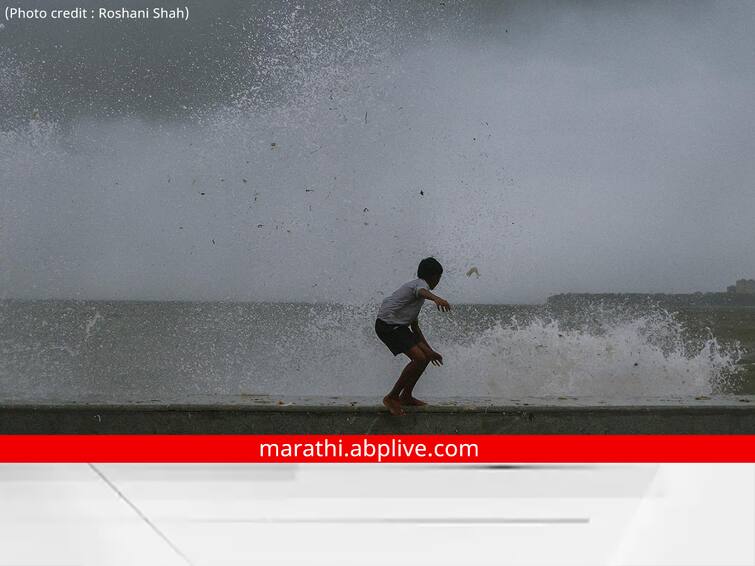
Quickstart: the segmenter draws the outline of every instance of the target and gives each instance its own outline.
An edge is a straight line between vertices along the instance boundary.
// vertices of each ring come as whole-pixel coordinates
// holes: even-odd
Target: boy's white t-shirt
[[[395,291],[389,296],[384,299],[378,312],[377,318],[389,324],[408,325],[417,319],[420,311],[425,299],[418,294],[420,289],[430,289],[426,281],[419,278],[404,284]]]

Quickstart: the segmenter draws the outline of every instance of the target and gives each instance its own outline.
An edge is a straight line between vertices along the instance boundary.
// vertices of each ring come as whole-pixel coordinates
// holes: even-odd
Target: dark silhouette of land
[[[724,292],[699,292],[684,294],[650,293],[564,293],[550,296],[547,300],[548,305],[572,305],[576,303],[602,301],[616,303],[630,304],[653,303],[669,307],[722,306],[755,306],[755,294]]]

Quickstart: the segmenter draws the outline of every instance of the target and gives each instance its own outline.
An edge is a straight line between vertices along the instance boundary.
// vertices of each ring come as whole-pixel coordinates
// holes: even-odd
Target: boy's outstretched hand
[[[443,312],[447,312],[451,310],[451,305],[444,299],[434,294],[427,289],[423,288],[419,290],[418,296],[419,296],[432,301],[436,303],[438,310]]]
[[[441,354],[433,350],[430,359],[431,363],[436,366],[440,366],[443,365],[443,358]]]
[[[447,312],[451,310],[451,305],[446,300],[436,296],[435,299],[433,299],[437,306],[438,311]]]

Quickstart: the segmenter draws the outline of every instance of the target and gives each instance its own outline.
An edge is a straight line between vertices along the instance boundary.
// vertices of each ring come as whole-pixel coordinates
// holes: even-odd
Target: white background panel
[[[755,562],[755,465],[707,465],[479,466],[331,465],[25,465],[0,465],[0,566],[119,565],[329,564],[476,564],[659,566],[752,566]]]

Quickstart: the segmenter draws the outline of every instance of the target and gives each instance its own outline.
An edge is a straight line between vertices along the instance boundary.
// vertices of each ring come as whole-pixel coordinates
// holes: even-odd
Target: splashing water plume
[[[8,396],[97,396],[164,398],[186,395],[375,396],[388,389],[407,360],[402,356],[394,358],[375,337],[372,325],[376,305],[187,303],[104,303],[10,302],[2,308],[5,318],[0,330],[0,389]],[[587,399],[683,398],[732,392],[737,384],[738,345],[723,346],[713,337],[690,333],[670,314],[660,309],[637,315],[598,308],[555,314],[542,307],[458,306],[451,317],[432,311],[423,313],[423,325],[432,344],[444,354],[445,365],[429,368],[417,391],[433,396],[491,397],[506,399],[572,397]]]
[[[482,381],[488,389],[486,393],[494,397],[542,397],[567,395],[583,398],[689,397],[723,392],[736,374],[740,353],[737,347],[725,348],[712,336],[703,340],[690,341],[681,324],[668,312],[660,311],[630,319],[604,319],[588,328],[576,327],[557,319],[536,317],[528,322],[520,323],[514,318],[508,323],[499,322],[485,331],[467,346],[447,345],[450,374],[463,376],[462,380],[471,389],[473,383]]]

